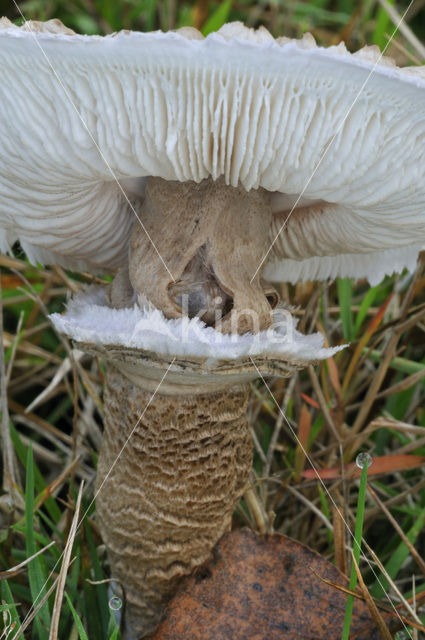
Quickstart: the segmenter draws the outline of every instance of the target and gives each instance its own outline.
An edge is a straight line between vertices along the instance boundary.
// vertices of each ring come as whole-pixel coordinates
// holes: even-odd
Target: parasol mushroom
[[[263,28],[255,31],[233,22],[205,39],[195,30],[148,34],[124,32],[105,37],[76,35],[56,21],[15,26],[5,19],[0,20],[0,249],[7,252],[17,239],[31,260],[117,275],[110,289],[91,289],[70,302],[65,316],[54,315],[54,324],[87,351],[104,358],[107,364],[105,395],[105,436],[98,467],[97,515],[110,558],[112,575],[124,584],[128,605],[128,638],[136,638],[154,628],[179,579],[205,560],[218,539],[230,528],[232,511],[247,485],[251,463],[251,446],[245,413],[248,381],[261,375],[284,375],[336,352],[322,347],[321,335],[302,336],[267,282],[350,276],[376,281],[395,270],[413,269],[425,239],[424,200],[425,75],[423,68],[400,69],[369,47],[350,55],[343,45],[323,49],[308,34],[299,40],[275,39]]]

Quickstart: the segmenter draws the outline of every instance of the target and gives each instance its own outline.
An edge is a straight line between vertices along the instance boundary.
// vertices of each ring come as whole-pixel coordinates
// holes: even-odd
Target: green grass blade
[[[390,362],[389,367],[397,371],[410,375],[425,370],[425,363],[417,362],[400,357],[394,357]],[[371,359],[379,363],[382,361],[382,353],[377,350],[373,350],[369,351],[366,347],[362,353],[367,353],[370,358]]]
[[[353,545],[353,553],[356,563],[359,564],[365,508],[368,466],[366,463],[362,470],[360,482],[357,506],[355,529]],[[342,637],[342,640],[349,640],[349,637],[354,600],[353,596],[348,596],[347,601],[344,622]],[[350,590],[355,590],[357,583],[357,576],[353,562],[351,569],[350,582],[349,586]]]
[[[297,23],[301,24],[304,19],[308,18],[310,23],[317,23],[339,25],[345,25],[348,21],[350,17],[350,13],[341,12],[334,9],[336,8],[329,9],[323,8],[311,2],[297,2],[291,1],[291,8],[294,13],[294,17]]]
[[[383,7],[379,7],[377,15],[376,23],[372,38],[372,41],[379,46],[381,50],[386,46],[387,40],[385,34],[392,30],[390,17]],[[395,0],[389,0],[389,3],[393,5]]]
[[[354,9],[353,3],[352,0],[338,0],[335,7],[336,11],[343,12],[350,14]]]
[[[354,333],[356,336],[360,328],[367,315],[367,312],[374,302],[377,295],[380,289],[379,285],[370,288],[365,295],[360,305],[359,310],[357,313],[354,325]]]
[[[26,488],[25,527],[26,549],[27,558],[33,555],[38,551],[35,540],[34,529],[34,469],[32,449],[31,444],[28,448],[26,466]],[[30,588],[33,605],[35,608],[46,593],[46,575],[45,564],[42,556],[38,556],[28,563],[28,572]],[[51,621],[48,602],[45,602],[35,618],[34,624],[37,636],[41,640],[46,636],[46,629],[50,629],[50,623]]]
[[[88,636],[85,630],[81,620],[70,599],[67,593],[65,591],[65,597],[74,619],[75,625],[78,631],[80,640],[89,640]]]
[[[337,286],[340,309],[340,314],[343,332],[345,339],[351,342],[354,339],[355,335],[353,319],[351,308],[352,302],[352,281],[348,278],[338,278],[337,282]]]
[[[120,630],[119,626],[117,625],[113,611],[110,611],[110,616],[108,630],[108,640],[120,640],[121,637]]]
[[[79,589],[79,582],[81,567],[81,549],[79,545],[79,539],[77,538],[75,542],[74,555],[75,560],[69,570],[66,582],[67,587],[67,592],[73,603],[81,609],[82,607],[82,598]],[[67,632],[72,624],[72,613],[65,603],[61,611],[59,631],[59,638],[67,638],[66,632]]]
[[[318,484],[317,487],[323,514],[324,514],[329,521],[331,521],[331,513],[330,513],[325,493],[322,488],[320,484]],[[333,543],[333,532],[327,528],[326,529],[327,536],[329,543]]]
[[[202,29],[203,36],[206,36],[213,31],[217,31],[220,27],[224,25],[228,19],[229,15],[232,5],[232,0],[226,0],[223,2],[221,2],[216,10],[208,19]]]
[[[91,587],[95,589],[95,602],[97,602],[97,624],[103,627],[97,633],[101,633],[102,638],[107,638],[107,629],[109,617],[109,610],[108,603],[107,588],[105,584],[98,584],[94,586],[90,585]],[[88,520],[84,521],[87,542],[89,547],[89,551],[91,564],[94,574],[94,580],[101,582],[105,579],[100,562]]]
[[[392,580],[395,580],[403,564],[410,553],[408,548],[402,540],[392,554],[388,562],[386,563],[385,568]],[[411,544],[415,543],[418,536],[423,531],[425,520],[425,506],[416,518],[413,525],[405,535]],[[382,598],[388,590],[389,584],[387,580],[384,578],[376,581],[370,590],[372,596],[376,598]]]
[[[19,460],[25,468],[28,453],[28,448],[23,444],[17,431],[12,423],[10,423],[10,432],[13,445]],[[61,517],[61,512],[55,501],[51,496],[45,501],[44,505],[50,516],[56,524]],[[34,481],[34,485],[38,494],[42,492],[47,486],[42,475],[37,466],[32,463]]]
[[[7,603],[7,609],[8,613],[6,617],[6,638],[9,631],[13,631],[15,636],[20,629],[21,624],[16,605],[11,591],[7,581],[3,580],[0,584],[1,600]]]

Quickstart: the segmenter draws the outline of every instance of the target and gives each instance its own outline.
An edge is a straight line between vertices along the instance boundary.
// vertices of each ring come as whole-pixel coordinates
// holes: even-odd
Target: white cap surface
[[[108,37],[74,35],[57,21],[18,28],[5,20],[0,22],[0,250],[6,251],[17,238],[31,259],[98,271],[115,269],[126,259],[129,233],[141,200],[133,193],[130,204],[117,182],[151,175],[182,181],[224,176],[228,185],[242,184],[247,190],[260,187],[276,193],[275,212],[291,211],[278,194],[290,194],[293,203],[301,192],[306,199],[292,214],[274,246],[265,275],[271,279],[292,280],[341,275],[379,279],[384,274],[413,264],[425,238],[425,73],[423,68],[398,69],[371,48],[350,55],[343,45],[326,49],[316,46],[310,35],[300,40],[274,39],[264,28],[254,32],[237,23],[228,25],[203,40],[193,34],[123,32]],[[280,229],[280,215],[271,233]]]

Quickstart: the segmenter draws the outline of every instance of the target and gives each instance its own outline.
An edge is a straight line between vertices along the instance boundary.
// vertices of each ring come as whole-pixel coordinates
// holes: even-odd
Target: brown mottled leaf
[[[347,595],[322,581],[318,576],[325,577],[336,584],[347,586],[348,581],[338,569],[315,552],[300,543],[279,535],[261,536],[246,528],[226,535],[214,550],[212,561],[198,570],[183,582],[177,594],[169,605],[155,634],[151,636],[152,640],[287,640],[339,640],[342,631]],[[364,601],[355,600],[350,637],[359,640],[379,640],[379,634]]]

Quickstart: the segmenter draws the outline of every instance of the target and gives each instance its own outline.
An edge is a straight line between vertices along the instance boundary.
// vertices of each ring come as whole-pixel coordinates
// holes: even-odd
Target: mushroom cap
[[[124,194],[129,181],[151,175],[182,181],[223,177],[230,186],[243,185],[247,190],[262,187],[272,192],[276,216],[271,238],[279,232],[265,274],[269,279],[291,281],[342,275],[379,280],[384,274],[415,265],[417,254],[425,243],[425,68],[398,68],[372,46],[350,55],[343,44],[327,48],[318,47],[309,34],[299,40],[275,39],[263,28],[254,31],[234,22],[203,39],[194,29],[164,33],[122,32],[105,37],[75,35],[58,22],[28,23],[19,29],[4,18],[0,24],[0,250],[6,251],[18,239],[30,259],[98,272],[116,270],[126,259],[130,230],[144,193],[131,190]],[[282,224],[295,202],[297,206],[281,230]]]

